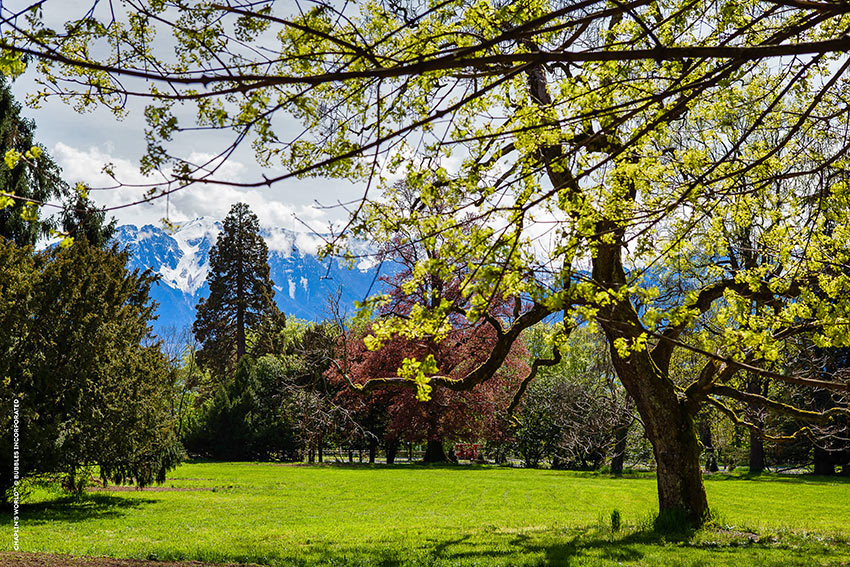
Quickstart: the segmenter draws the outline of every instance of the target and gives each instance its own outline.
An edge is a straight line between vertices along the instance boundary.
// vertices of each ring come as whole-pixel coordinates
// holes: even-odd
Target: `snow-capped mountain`
[[[199,299],[208,295],[206,280],[209,270],[208,255],[222,226],[220,221],[205,217],[181,224],[173,233],[152,225],[140,226],[124,225],[117,228],[115,238],[121,247],[131,251],[130,268],[149,269],[161,276],[159,282],[152,287],[151,295],[159,305],[153,330],[158,334],[181,331],[191,326],[195,316],[195,308]],[[354,301],[364,300],[371,288],[372,294],[381,288],[381,283],[377,278],[379,267],[365,260],[354,269],[347,269],[334,259],[318,260],[317,251],[323,242],[320,236],[278,228],[263,228],[261,232],[269,248],[269,264],[278,306],[288,316],[317,321],[327,317],[327,299],[341,288],[341,306],[353,310]],[[385,266],[379,269],[382,275],[391,271]],[[358,248],[368,250],[368,244],[362,243]]]

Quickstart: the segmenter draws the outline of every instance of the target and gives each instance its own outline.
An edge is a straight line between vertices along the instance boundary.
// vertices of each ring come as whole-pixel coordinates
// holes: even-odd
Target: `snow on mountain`
[[[195,294],[205,282],[209,269],[207,258],[210,249],[221,229],[221,223],[211,219],[202,217],[187,223],[174,232],[171,236],[176,243],[181,255],[174,269],[163,264],[159,271],[163,280],[172,287],[180,290],[189,295]]]
[[[118,227],[115,237],[120,246],[131,251],[130,268],[150,269],[161,278],[152,288],[151,295],[159,305],[153,331],[161,335],[189,328],[194,320],[196,303],[209,292],[206,280],[209,271],[208,254],[223,226],[219,220],[203,217],[182,224],[172,234],[152,224],[141,227],[126,225]],[[319,260],[316,253],[323,242],[321,236],[279,228],[263,228],[261,232],[269,248],[269,263],[278,305],[286,315],[316,321],[327,317],[327,299],[340,290],[342,306],[352,311],[353,303],[382,288],[377,273],[385,275],[395,270],[389,266],[378,266],[369,258],[362,258],[355,269],[347,269],[334,259]],[[372,246],[365,242],[355,244],[356,254],[366,254]]]

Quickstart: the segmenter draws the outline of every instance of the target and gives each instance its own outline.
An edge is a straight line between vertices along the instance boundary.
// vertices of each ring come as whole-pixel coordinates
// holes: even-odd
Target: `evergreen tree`
[[[69,193],[67,185],[60,177],[60,169],[43,149],[37,160],[37,167],[27,167],[25,163],[18,163],[10,169],[6,163],[0,163],[0,191],[41,202],[65,196]],[[0,155],[5,155],[8,150],[15,150],[24,154],[34,146],[35,123],[20,116],[21,105],[15,101],[8,85],[0,75]],[[13,241],[19,245],[34,245],[40,236],[46,236],[54,225],[54,221],[49,218],[33,221],[25,220],[21,215],[25,201],[16,200],[12,206],[0,208],[0,236]]]
[[[269,277],[268,248],[260,234],[258,220],[245,203],[235,203],[224,221],[223,230],[209,254],[210,270],[208,278],[210,293],[208,298],[200,300],[193,329],[196,338],[202,346],[198,354],[199,362],[221,374],[233,370],[239,359],[247,352],[246,337],[247,331],[269,316],[278,317],[278,312],[273,300],[273,283]]]
[[[27,441],[20,444],[20,478],[46,474],[65,474],[69,488],[81,488],[88,468],[96,466],[103,478],[116,482],[133,481],[141,485],[164,481],[166,471],[177,465],[183,451],[175,436],[171,406],[175,376],[158,344],[152,342],[149,327],[154,307],[148,295],[155,276],[126,269],[128,253],[98,248],[81,239],[68,248],[52,247],[35,254],[31,247],[19,247],[8,240],[0,239],[0,336],[0,375],[5,383],[0,389],[0,431],[11,431],[12,407],[17,399],[21,434]],[[0,438],[0,500],[7,498],[12,482],[12,436]]]
[[[202,406],[198,422],[187,432],[185,441],[187,449],[192,453],[225,460],[262,460],[275,459],[292,460],[298,453],[298,441],[291,413],[281,411],[282,404],[292,402],[286,396],[287,392],[283,384],[285,368],[279,359],[266,355],[255,362],[250,355],[240,359],[233,377],[226,377],[213,396]]]

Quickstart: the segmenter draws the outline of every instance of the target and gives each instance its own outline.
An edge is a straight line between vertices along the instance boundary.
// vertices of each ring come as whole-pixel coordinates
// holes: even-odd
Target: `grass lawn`
[[[706,480],[710,503],[718,520],[717,525],[687,537],[662,537],[649,528],[657,503],[653,475],[614,479],[609,476],[556,471],[479,467],[289,466],[243,463],[187,463],[171,473],[163,491],[95,492],[76,499],[44,489],[35,491],[21,510],[20,542],[22,551],[178,561],[243,562],[277,565],[368,565],[372,566],[445,565],[806,565],[850,565],[850,483],[845,479],[782,478],[768,475],[752,479],[719,475]],[[0,550],[11,550],[11,517],[3,514]],[[622,516],[623,529],[612,534],[609,517],[615,508]]]

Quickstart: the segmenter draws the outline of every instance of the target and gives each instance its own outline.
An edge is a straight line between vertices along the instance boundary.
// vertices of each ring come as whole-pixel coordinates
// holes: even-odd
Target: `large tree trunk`
[[[680,511],[695,525],[699,525],[708,518],[709,512],[700,463],[701,450],[691,415],[683,408],[664,408],[657,416],[653,416],[650,437],[657,465],[657,479],[660,513]],[[643,416],[645,423],[648,416]]]
[[[643,324],[629,298],[612,302],[598,311],[597,320],[606,336],[617,376],[633,400],[644,425],[656,459],[660,515],[683,514],[692,525],[699,526],[710,516],[702,475],[700,460],[701,449],[693,419],[695,411],[685,393],[673,383],[668,374],[672,350],[669,343],[664,343],[662,349],[653,352],[648,347],[638,348],[632,346],[647,338],[642,336]],[[623,241],[610,243],[601,241],[593,261],[592,279],[605,289],[619,289],[627,283],[621,257]],[[623,229],[614,221],[604,220],[597,223],[597,234],[615,233],[622,239]],[[624,341],[627,349],[623,354],[616,344]]]
[[[443,441],[440,439],[428,439],[424,458],[424,462],[429,463],[439,463],[448,462],[448,458],[443,445]]]
[[[657,480],[660,514],[682,513],[692,525],[698,526],[710,517],[700,462],[701,449],[691,410],[686,403],[687,399],[651,358],[647,350],[632,352],[628,357],[622,358],[614,346],[616,328],[603,323],[603,328],[608,336],[613,362],[621,381],[633,399],[644,424],[647,436],[652,445],[657,467]]]
[[[657,480],[660,514],[682,513],[692,525],[698,526],[710,517],[700,462],[701,449],[691,409],[683,392],[673,383],[647,350],[631,351],[627,357],[621,357],[614,345],[614,340],[622,336],[623,327],[610,321],[628,321],[629,311],[633,310],[630,304],[620,304],[612,307],[602,324],[603,329],[607,335],[614,366],[621,381],[632,398],[644,424],[647,436],[652,445],[657,467]]]

